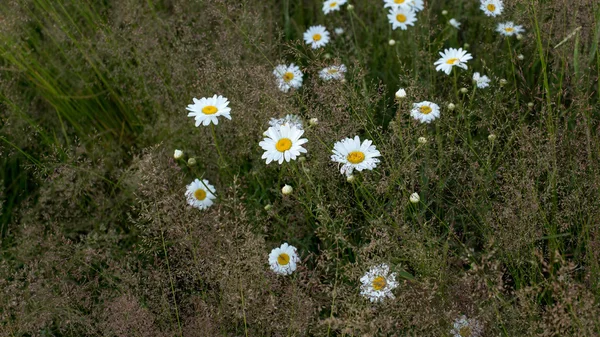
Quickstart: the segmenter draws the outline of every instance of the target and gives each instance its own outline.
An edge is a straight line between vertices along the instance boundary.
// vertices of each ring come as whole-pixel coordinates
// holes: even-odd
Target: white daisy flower
[[[505,36],[510,36],[514,35],[519,34],[525,31],[522,26],[518,25],[516,25],[512,22],[507,22],[498,24],[496,31]]]
[[[466,64],[467,61],[472,59],[472,55],[465,50],[461,48],[457,49],[453,48],[449,48],[440,53],[441,58],[433,64],[436,65],[436,70],[445,72],[449,76],[453,67],[456,66],[464,69],[468,68]]]
[[[220,95],[215,95],[210,98],[201,98],[200,100],[193,98],[194,103],[187,106],[186,110],[190,111],[187,117],[195,117],[195,126],[197,127],[201,125],[208,126],[211,122],[217,126],[218,122],[217,117],[222,116],[230,120],[231,120],[230,111],[232,110],[228,106],[229,102],[228,99]]]
[[[304,138],[300,138],[305,131],[297,129],[294,125],[285,124],[278,127],[271,127],[263,134],[268,137],[266,138],[258,144],[266,151],[261,158],[266,160],[266,165],[273,161],[278,161],[281,165],[285,159],[285,161],[295,160],[302,153],[308,152],[301,145],[305,144],[308,140]]]
[[[503,4],[502,0],[481,0],[481,4],[480,9],[483,10],[486,15],[494,17],[499,15],[502,13],[503,9]]]
[[[415,13],[411,8],[407,7],[397,7],[390,10],[388,17],[389,21],[392,25],[392,29],[400,28],[405,31],[409,25],[413,26],[417,19]]]
[[[340,10],[341,6],[347,2],[347,0],[326,0],[323,5],[323,11],[326,15],[330,13],[331,12]]]
[[[408,0],[408,3],[409,5],[413,10],[416,13],[424,9],[424,1],[422,0]]]
[[[411,116],[416,119],[423,123],[429,123],[433,120],[439,118],[440,114],[440,109],[438,105],[434,103],[427,101],[422,102],[413,104],[413,108],[411,111]]]
[[[280,127],[285,124],[289,124],[290,126],[294,126],[299,130],[303,130],[303,122],[301,117],[297,115],[292,114],[288,114],[283,118],[271,118],[268,124],[272,127]]]
[[[464,315],[459,318],[455,320],[451,334],[455,337],[480,337],[483,331],[483,327],[477,320],[473,319],[468,319]]]
[[[376,149],[371,140],[363,140],[362,145],[358,135],[353,138],[347,138],[335,143],[332,152],[335,153],[331,156],[331,160],[344,165],[339,169],[342,174],[351,175],[354,169],[361,171],[365,169],[371,170],[375,168],[380,161],[379,159],[375,158],[381,156],[380,152]]]
[[[212,185],[204,178],[201,182],[199,179],[195,179],[191,184],[187,185],[187,188],[185,194],[188,204],[193,207],[202,210],[206,209],[213,205],[213,201],[216,197],[214,193],[216,191],[213,185]]]
[[[330,66],[323,69],[319,72],[319,74],[320,78],[326,81],[332,80],[340,80],[344,78],[344,75],[347,70],[345,65],[341,64],[343,65],[335,66]]]
[[[296,248],[292,246],[287,243],[283,243],[280,247],[273,249],[269,255],[269,264],[271,269],[276,273],[282,275],[289,275],[293,273],[296,269],[297,265],[300,261]]]
[[[395,9],[399,7],[410,8],[409,2],[410,4],[411,0],[384,0],[384,8],[390,8]]]
[[[299,89],[302,85],[303,75],[299,67],[293,63],[289,65],[279,65],[274,69],[273,73],[276,78],[279,89],[284,92],[288,92],[290,88]]]
[[[344,33],[344,29],[340,27],[338,27],[334,29],[335,34],[338,35],[342,35]]]
[[[487,76],[483,75],[479,75],[481,74],[479,72],[475,72],[473,75],[473,82],[475,82],[477,87],[478,88],[482,89],[488,87],[491,80]]]
[[[450,19],[448,23],[452,26],[457,29],[460,29],[461,23],[459,22],[454,18],[453,18],[451,19]]]
[[[392,290],[398,286],[398,282],[396,280],[396,273],[390,273],[390,269],[388,265],[384,264],[380,264],[380,265],[372,267],[360,280],[362,284],[361,287],[361,294],[366,297],[372,302],[378,302],[382,301],[386,298],[394,298]]]
[[[324,26],[320,25],[316,26],[311,26],[304,34],[304,41],[311,46],[312,49],[317,49],[326,45],[329,41],[329,33]]]

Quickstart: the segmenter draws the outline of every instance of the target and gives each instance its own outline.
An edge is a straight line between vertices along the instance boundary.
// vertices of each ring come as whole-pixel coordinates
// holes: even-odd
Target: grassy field
[[[478,0],[426,0],[423,9],[402,6],[390,16],[411,25],[393,30],[383,0],[324,1],[320,0],[17,0],[0,2],[0,336],[600,336],[600,4],[595,0],[504,0],[501,14],[489,17]],[[229,99],[230,118],[218,117],[218,124],[198,125],[185,107],[198,111],[199,118],[219,116],[225,106],[194,101],[216,95]],[[271,154],[281,155],[279,137],[306,151],[298,157],[266,164],[263,147],[275,147]],[[447,48],[464,48],[473,58],[449,57],[441,61],[451,72],[436,71],[436,62]],[[301,86],[287,90],[300,73],[273,72],[277,66],[294,64],[302,74]],[[357,136],[376,148],[356,150],[337,142]],[[322,68],[344,64],[347,72],[324,72],[334,79],[322,79]],[[310,26],[324,25],[329,35],[305,34]],[[523,32],[496,28],[507,21],[522,26]],[[475,72],[489,77],[489,87],[472,80]],[[282,132],[302,133],[305,145]],[[303,35],[326,45],[313,49]],[[339,169],[363,165],[350,176]],[[296,115],[286,125],[274,120]],[[284,242],[296,248],[278,251]],[[412,105],[426,101],[430,109]],[[264,141],[271,129],[274,141]],[[342,149],[337,162],[332,151]]]

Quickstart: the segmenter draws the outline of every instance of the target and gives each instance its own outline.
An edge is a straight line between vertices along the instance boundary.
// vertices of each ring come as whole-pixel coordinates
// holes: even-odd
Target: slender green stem
[[[174,303],[177,322],[180,336],[183,336],[182,328],[179,316],[174,284],[169,262],[168,255],[164,238],[164,234],[161,228],[161,235],[162,245],[163,251],[165,255],[165,259],[167,266],[172,294]]]

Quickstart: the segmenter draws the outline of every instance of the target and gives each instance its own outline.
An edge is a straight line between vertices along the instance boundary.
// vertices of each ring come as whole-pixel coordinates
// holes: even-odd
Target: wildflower
[[[447,106],[448,110],[453,111],[455,108],[455,104],[451,103],[447,103],[449,104]]]
[[[355,176],[351,174],[352,175],[348,175],[346,179],[348,181],[346,182],[352,183],[356,180]]]
[[[390,46],[394,46],[396,43],[397,42],[393,39],[390,39],[388,43]]]
[[[510,22],[500,23],[498,25],[496,31],[505,36],[513,36],[513,35],[522,33],[524,31],[523,27],[519,25],[515,25],[514,23],[509,21]]]
[[[411,116],[416,119],[423,123],[429,123],[440,116],[440,111],[438,105],[434,103],[426,101],[421,102],[413,104],[413,108],[411,111]]]
[[[337,65],[327,67],[322,69],[319,73],[319,77],[324,80],[327,81],[334,79],[332,80],[340,80],[344,78],[344,75],[347,70],[346,66],[342,64],[338,66],[335,66]]]
[[[488,16],[494,17],[501,14],[503,10],[503,4],[502,0],[481,0],[481,4],[480,8],[484,11],[484,13]]]
[[[448,76],[451,72],[453,67],[456,66],[464,69],[468,68],[466,64],[467,61],[472,59],[471,55],[461,48],[457,49],[453,48],[449,48],[440,53],[441,58],[433,64],[437,65],[436,70],[445,72]]]
[[[424,1],[422,0],[407,0],[408,4],[412,10],[416,13],[424,9]]]
[[[516,57],[520,60],[524,60],[524,58],[525,58],[523,54],[520,54]]]
[[[380,152],[376,149],[371,140],[363,140],[362,145],[358,135],[353,138],[347,138],[335,143],[332,152],[335,153],[331,156],[331,160],[338,163],[343,164],[340,170],[341,174],[351,175],[354,169],[361,171],[365,169],[371,170],[375,168],[380,161],[379,159],[375,158],[381,156]]]
[[[296,129],[301,130],[303,130],[303,122],[301,117],[297,115],[293,114],[289,114],[282,118],[277,119],[275,118],[271,118],[269,122],[269,126],[278,128],[286,124],[296,127]]]
[[[396,100],[397,98],[399,100],[404,98],[408,95],[407,94],[405,90],[406,89],[400,88],[395,94]]]
[[[193,98],[194,103],[187,106],[186,110],[190,111],[187,117],[195,117],[195,126],[197,127],[201,125],[208,126],[211,122],[215,125],[219,124],[217,117],[222,116],[230,120],[231,120],[230,112],[231,108],[228,107],[229,103],[228,99],[220,95],[215,95],[210,98],[201,98],[200,100]]]
[[[410,202],[414,204],[419,203],[420,199],[419,193],[415,192],[411,194],[409,198]]]
[[[354,7],[352,4],[348,4],[347,6],[347,10],[350,11],[351,11],[355,8]]]
[[[423,145],[427,143],[427,138],[423,137],[419,137],[418,139],[418,143]]]
[[[329,33],[324,26],[320,25],[316,26],[311,26],[304,34],[304,41],[311,46],[312,49],[317,49],[326,45],[329,41]]]
[[[276,273],[282,275],[289,275],[293,273],[296,269],[297,265],[300,261],[297,253],[297,249],[287,243],[283,243],[280,247],[273,249],[269,255],[269,260],[270,268]]]
[[[473,319],[467,319],[464,315],[459,318],[455,320],[451,334],[455,337],[477,337],[481,336],[482,330],[482,326],[477,320]]]
[[[302,85],[303,75],[299,67],[293,63],[289,65],[279,65],[274,69],[273,74],[276,78],[279,89],[284,92],[288,92],[290,88],[299,89]]]
[[[384,8],[389,8],[387,7],[394,9],[401,7],[406,8],[410,8],[409,2],[411,1],[409,0],[384,0]]]
[[[344,29],[340,27],[338,27],[334,29],[335,34],[338,35],[342,35],[344,33]]]
[[[491,134],[488,136],[488,140],[493,142],[496,138],[496,135],[495,134]]]
[[[453,18],[449,20],[449,24],[455,28],[458,29],[460,29],[461,23],[456,20],[456,19]]]
[[[201,182],[199,179],[195,179],[191,184],[187,185],[187,189],[185,193],[186,198],[189,205],[200,210],[204,210],[213,205],[213,200],[217,197],[213,194],[215,193],[215,188],[204,178]]]
[[[290,195],[293,191],[293,187],[287,184],[283,186],[281,191],[283,195]]]
[[[196,164],[196,159],[194,158],[189,158],[187,163],[188,163],[189,166],[195,166]]]
[[[183,157],[183,151],[176,149],[174,152],[174,159],[177,160]]]
[[[285,124],[278,127],[271,127],[263,134],[267,137],[258,144],[265,152],[261,158],[266,160],[266,165],[273,161],[278,161],[281,165],[285,159],[285,161],[295,160],[301,153],[306,153],[307,151],[301,145],[305,144],[308,140],[304,138],[300,138],[305,131],[297,129],[295,125]]]
[[[398,282],[396,280],[396,273],[390,273],[390,267],[386,264],[380,264],[369,269],[369,270],[360,280],[362,284],[361,287],[361,294],[366,297],[372,302],[377,302],[382,301],[386,298],[394,298],[392,290],[398,286]]]
[[[468,89],[465,87],[460,88],[460,93],[464,94],[468,93]]]
[[[309,125],[314,126],[318,125],[319,122],[317,118],[311,118],[309,121]]]
[[[339,11],[342,5],[346,3],[348,1],[346,0],[326,0],[323,4],[323,11],[326,15],[334,11]]]
[[[477,87],[478,88],[482,89],[485,88],[489,86],[490,80],[487,76],[483,75],[482,77],[479,72],[475,72],[473,75],[473,82],[475,82]]]
[[[413,26],[416,21],[416,17],[415,13],[411,8],[407,7],[397,7],[391,9],[388,15],[389,22],[392,24],[392,29],[401,28],[399,29],[406,30],[409,25]]]

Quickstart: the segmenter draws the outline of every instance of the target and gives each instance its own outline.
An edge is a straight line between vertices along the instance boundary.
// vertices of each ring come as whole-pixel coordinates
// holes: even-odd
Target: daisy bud
[[[463,46],[464,49],[467,49],[471,46],[467,43],[465,43]]]
[[[448,14],[448,11],[446,10],[444,10],[440,13],[445,16],[446,15]]]
[[[501,86],[503,86],[507,84],[508,83],[506,79],[500,79],[499,83],[500,83]]]
[[[331,58],[331,54],[327,53],[325,53],[324,56],[325,59],[330,59]]]
[[[414,204],[419,203],[420,199],[420,197],[418,193],[416,192],[410,195],[410,202]]]
[[[390,46],[394,46],[396,43],[396,41],[392,39],[390,39],[388,43],[389,43]]]
[[[516,57],[520,60],[524,60],[524,55],[522,54],[520,54]]]
[[[464,87],[460,89],[460,91],[462,94],[466,94],[468,93],[468,89]]]
[[[309,172],[310,174],[310,169],[307,167],[303,167],[303,171],[308,174]]]
[[[353,183],[356,179],[354,175],[350,175],[348,176],[347,177],[347,182],[352,183]]]
[[[351,11],[355,8],[354,7],[352,4],[348,4],[347,6],[347,10],[350,11]]]
[[[194,158],[189,158],[188,160],[188,164],[189,166],[193,166],[196,165],[196,159]]]
[[[272,207],[272,206],[271,204],[267,204],[264,208],[265,211],[269,211]]]
[[[289,195],[293,192],[293,188],[290,186],[286,184],[282,189],[282,191],[281,189],[283,195]]]
[[[534,107],[534,103],[532,102],[530,102],[526,105],[530,108],[533,108]]]
[[[421,144],[425,144],[427,143],[427,139],[424,137],[419,137],[418,139],[418,143]]]
[[[176,149],[174,152],[174,159],[177,160],[183,157],[183,151]]]
[[[401,99],[405,98],[407,96],[406,91],[402,88],[400,88],[395,94],[396,99],[400,100]]]
[[[448,110],[453,111],[455,108],[455,104],[451,103],[450,102],[447,106]]]
[[[488,136],[488,140],[493,142],[496,138],[496,135],[495,134],[491,134]]]
[[[516,40],[522,40],[523,39],[523,35],[521,34],[517,34],[516,38],[518,39]]]
[[[314,126],[318,125],[318,119],[316,118],[312,118],[309,120],[309,124],[312,126]]]
[[[339,81],[342,83],[346,83],[346,79],[344,78],[343,78]]]
[[[306,157],[302,156],[303,157],[299,157],[298,160],[300,162],[305,162],[306,161]]]
[[[340,35],[344,33],[344,29],[340,27],[336,28],[335,28],[334,32],[338,35]]]

